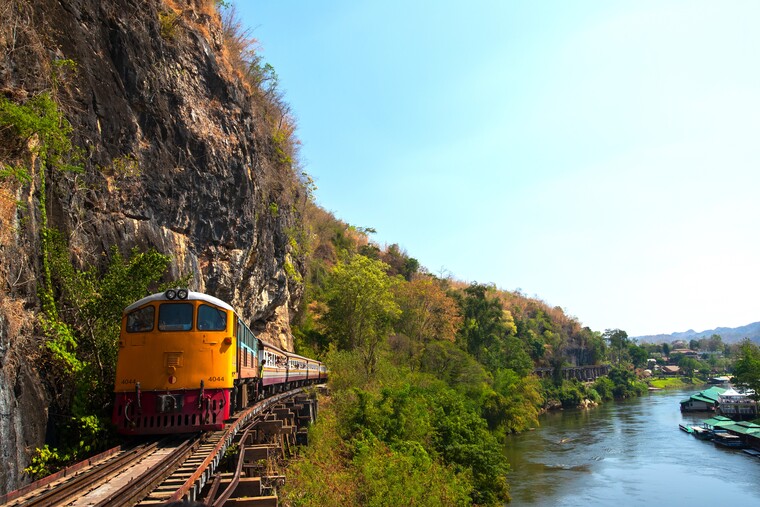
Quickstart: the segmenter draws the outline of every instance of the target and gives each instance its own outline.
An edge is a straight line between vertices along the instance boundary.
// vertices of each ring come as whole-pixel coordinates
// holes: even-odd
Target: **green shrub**
[[[588,388],[587,391],[587,398],[595,403],[599,403],[603,401],[603,400],[600,394],[593,388]]]
[[[584,398],[584,395],[579,388],[578,385],[565,381],[559,391],[559,400],[563,407],[568,408],[576,407],[580,405]]]
[[[614,382],[607,377],[600,377],[594,382],[593,387],[594,391],[596,391],[603,401],[606,401],[614,399],[614,390],[615,386]]]
[[[458,506],[470,505],[471,486],[454,472],[452,468],[443,466],[431,458],[422,446],[415,442],[406,442],[391,446],[371,437],[356,443],[354,456],[352,463],[356,469],[358,478],[358,497],[360,505],[373,506],[397,506],[401,498],[406,505],[425,506],[439,506],[443,505]]]
[[[61,468],[70,461],[70,457],[66,455],[60,455],[58,449],[52,449],[46,444],[41,448],[37,448],[31,459],[30,465],[23,470],[28,475],[34,480],[40,479],[53,473]]]
[[[163,11],[158,13],[160,36],[166,40],[173,40],[176,38],[178,31],[177,29],[180,18],[180,14],[170,11]]]

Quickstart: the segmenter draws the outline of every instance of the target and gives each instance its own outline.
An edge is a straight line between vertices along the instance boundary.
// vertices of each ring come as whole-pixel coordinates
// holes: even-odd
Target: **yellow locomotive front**
[[[230,398],[236,374],[236,316],[232,307],[219,299],[205,294],[179,289],[151,295],[129,306],[123,311],[116,376],[113,421],[120,433],[128,435],[178,433],[220,429],[230,414]]]

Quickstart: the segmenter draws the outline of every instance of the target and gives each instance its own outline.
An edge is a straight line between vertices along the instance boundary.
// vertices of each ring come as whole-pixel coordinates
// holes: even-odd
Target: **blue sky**
[[[377,1],[237,0],[238,11],[259,42],[264,59],[273,65],[297,121],[303,167],[316,181],[318,203],[349,224],[377,229],[373,239],[380,244],[397,243],[431,272],[522,291],[563,309],[593,329],[622,328],[632,336],[743,325],[760,320],[760,141],[760,29],[760,2],[654,1]]]

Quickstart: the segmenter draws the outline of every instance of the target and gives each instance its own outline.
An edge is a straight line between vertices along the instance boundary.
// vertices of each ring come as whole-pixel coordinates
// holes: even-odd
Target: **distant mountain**
[[[693,330],[668,334],[651,335],[634,337],[639,343],[643,342],[656,343],[671,342],[677,340],[682,340],[689,341],[693,339],[699,339],[712,336],[714,334],[720,335],[724,343],[735,343],[749,337],[753,342],[760,343],[760,322],[756,322],[747,325],[735,328],[720,327],[715,329],[698,332]]]

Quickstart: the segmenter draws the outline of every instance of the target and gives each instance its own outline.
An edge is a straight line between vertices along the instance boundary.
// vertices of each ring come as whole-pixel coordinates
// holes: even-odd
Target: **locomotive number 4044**
[[[224,377],[222,376],[212,376],[208,378],[209,383],[210,382],[220,382],[224,381]]]

